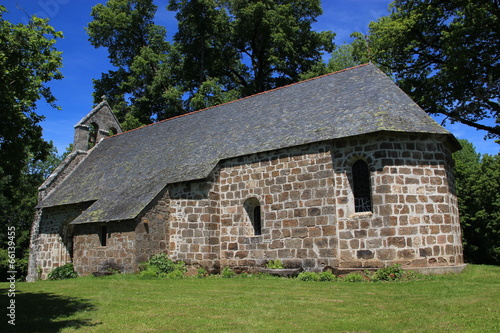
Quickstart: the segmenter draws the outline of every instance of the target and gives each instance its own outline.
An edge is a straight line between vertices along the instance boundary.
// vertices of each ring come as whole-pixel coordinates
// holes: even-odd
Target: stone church
[[[46,277],[52,269],[71,261],[79,274],[87,275],[111,264],[127,273],[138,271],[138,265],[157,253],[167,253],[173,260],[182,260],[188,265],[214,271],[226,266],[251,271],[263,266],[270,259],[280,259],[288,267],[315,271],[330,269],[338,272],[382,267],[397,263],[407,268],[433,273],[459,271],[464,268],[457,200],[454,185],[451,153],[461,148],[457,140],[430,117],[373,64],[367,64],[305,81],[163,121],[123,133],[107,102],[103,101],[75,126],[74,150],[40,188],[39,201],[32,229],[28,280]]]

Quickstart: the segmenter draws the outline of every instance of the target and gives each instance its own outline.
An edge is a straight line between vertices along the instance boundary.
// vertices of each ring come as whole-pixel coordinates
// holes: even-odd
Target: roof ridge
[[[110,137],[122,135],[132,131],[155,125],[169,121],[201,112],[225,105],[233,103],[254,97],[292,86],[311,81],[332,75],[366,66],[373,63],[370,62],[347,68],[318,76],[286,85],[278,87],[241,98],[220,104],[215,105],[205,108],[179,115],[169,118],[153,123],[149,124],[116,134]]]

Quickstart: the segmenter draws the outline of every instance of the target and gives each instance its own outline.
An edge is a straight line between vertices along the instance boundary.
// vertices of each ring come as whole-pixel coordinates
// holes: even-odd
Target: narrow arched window
[[[253,228],[253,231],[254,235],[261,235],[262,231],[261,207],[259,200],[256,198],[250,198],[245,201],[244,206],[249,218]]]
[[[102,247],[107,246],[107,239],[108,237],[107,226],[100,226],[99,234],[100,244]]]
[[[371,193],[370,171],[366,162],[362,160],[358,160],[353,164],[352,168],[353,190],[355,206],[355,212],[368,212],[372,210]]]
[[[253,215],[253,220],[254,234],[257,235],[261,235],[261,209],[260,205],[255,207],[254,206]]]
[[[91,123],[89,126],[89,132],[88,149],[90,149],[94,147],[97,143],[97,141],[99,130],[99,125],[98,127],[97,123]]]

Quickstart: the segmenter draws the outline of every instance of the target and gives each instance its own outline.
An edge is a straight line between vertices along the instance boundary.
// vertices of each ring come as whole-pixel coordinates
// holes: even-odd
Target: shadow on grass
[[[10,317],[2,318],[2,326],[7,328],[12,332],[58,332],[64,328],[79,328],[98,325],[92,322],[91,315],[89,312],[89,319],[68,319],[68,317],[81,312],[95,311],[95,306],[87,300],[78,298],[63,296],[44,292],[31,293],[17,292],[15,296],[15,326],[12,326],[7,323]],[[8,289],[0,289],[0,304],[9,306],[10,302],[8,295]]]

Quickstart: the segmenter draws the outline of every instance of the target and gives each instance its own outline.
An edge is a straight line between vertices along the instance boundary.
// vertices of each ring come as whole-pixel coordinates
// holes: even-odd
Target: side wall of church
[[[223,161],[219,167],[221,230],[221,266],[263,266],[269,259],[281,259],[287,267],[302,267],[307,268],[333,266],[337,266],[337,238],[333,184],[334,180],[332,162],[329,143],[307,145],[276,151],[251,155]],[[257,233],[252,223],[252,211],[245,208],[247,200],[252,200],[261,207],[261,230]]]
[[[227,265],[235,267],[256,267],[264,265],[269,259],[280,259],[289,267],[302,267],[306,269],[320,269],[328,266],[343,269],[377,268],[397,263],[409,268],[460,266],[463,262],[457,202],[453,180],[451,154],[441,136],[397,134],[374,134],[256,154],[221,161],[208,182],[202,181],[170,185],[170,253],[173,258],[210,268],[219,268]],[[369,166],[372,207],[370,212],[356,213],[354,203],[352,165],[361,158]],[[257,233],[247,204],[250,199],[260,209],[261,229]]]

